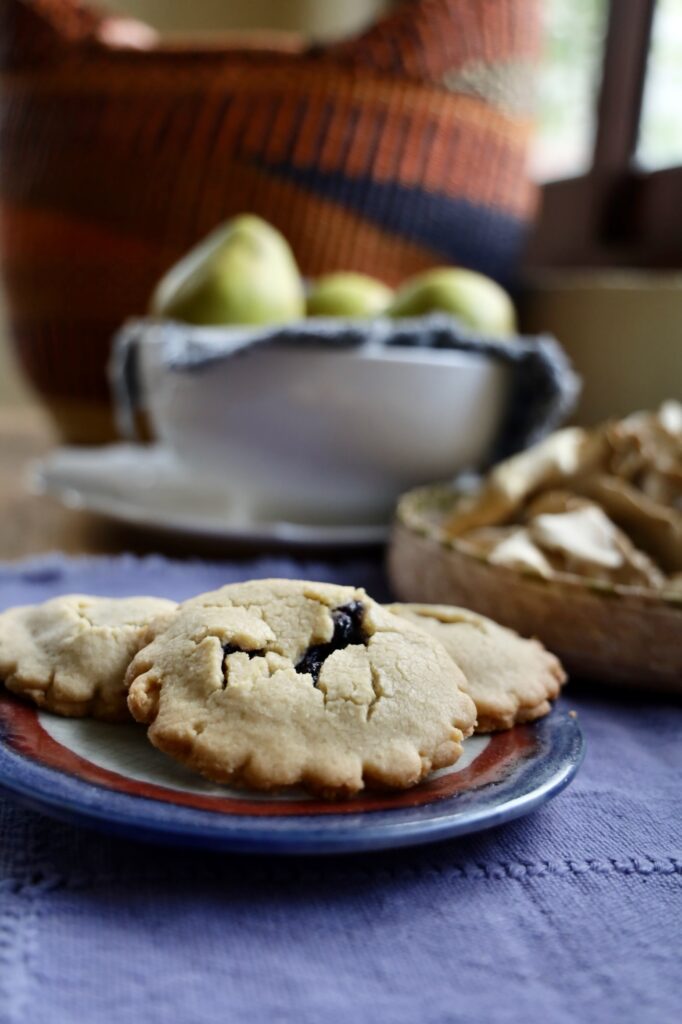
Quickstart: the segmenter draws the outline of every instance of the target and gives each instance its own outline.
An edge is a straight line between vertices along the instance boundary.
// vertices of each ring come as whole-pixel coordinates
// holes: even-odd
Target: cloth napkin
[[[60,824],[0,797],[0,1024],[130,1024],[204,1024],[242,1022],[277,1024],[445,1024],[449,1022],[573,1024],[577,1021],[676,1024],[682,1017],[682,770],[681,709],[674,701],[627,697],[572,684],[563,705],[576,708],[589,745],[586,761],[573,784],[552,802],[524,819],[468,838],[410,850],[332,859],[271,859],[177,851],[119,840]],[[0,607],[75,591],[115,595],[146,593],[179,598],[244,577],[290,575],[363,584],[380,599],[388,595],[379,562],[300,563],[281,558],[237,563],[170,562],[157,557],[68,560],[58,556],[0,568]]]

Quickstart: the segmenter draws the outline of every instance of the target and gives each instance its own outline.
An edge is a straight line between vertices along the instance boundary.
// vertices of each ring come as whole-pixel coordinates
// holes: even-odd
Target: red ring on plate
[[[534,752],[536,742],[528,726],[521,726],[493,735],[485,750],[465,769],[423,783],[407,791],[365,793],[342,803],[316,800],[260,801],[188,793],[133,779],[97,766],[54,740],[41,726],[35,708],[21,703],[6,693],[0,697],[0,718],[6,729],[8,744],[14,751],[43,765],[101,787],[131,795],[218,813],[260,816],[343,814],[420,806],[498,781],[521,759],[528,757]]]

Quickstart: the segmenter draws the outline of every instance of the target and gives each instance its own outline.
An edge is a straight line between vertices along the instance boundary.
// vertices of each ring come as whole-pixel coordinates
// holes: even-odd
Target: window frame
[[[546,183],[542,188],[541,211],[527,250],[526,262],[529,267],[624,266],[661,267],[682,267],[682,165],[649,172],[638,167],[635,160],[656,0],[609,0],[600,89],[596,106],[596,130],[590,169],[584,175]]]

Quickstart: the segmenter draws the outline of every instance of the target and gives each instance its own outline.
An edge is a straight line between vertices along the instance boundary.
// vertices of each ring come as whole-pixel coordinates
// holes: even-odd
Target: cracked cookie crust
[[[382,608],[361,589],[292,580],[264,580],[231,585],[186,602],[175,616],[134,659],[127,674],[129,708],[136,719],[149,725],[148,737],[155,746],[213,780],[267,790],[299,784],[327,797],[346,797],[369,785],[405,788],[418,782],[432,769],[452,764],[461,752],[461,741],[474,730],[475,705],[462,690],[463,676],[442,646],[423,632]]]
[[[158,617],[165,621],[178,607],[171,601],[148,597],[110,599],[75,595],[55,597],[42,604],[12,608],[0,614],[0,678],[8,689],[57,714],[72,717],[90,716],[106,720],[129,719],[123,679],[129,663],[146,640],[147,628]]]
[[[420,604],[392,604],[387,609],[420,627],[441,642],[466,677],[463,687],[476,703],[478,719],[476,731],[482,733],[511,728],[515,724],[532,721],[549,713],[552,699],[557,697],[566,675],[558,659],[536,640],[523,638],[513,631],[469,610],[452,606]]]

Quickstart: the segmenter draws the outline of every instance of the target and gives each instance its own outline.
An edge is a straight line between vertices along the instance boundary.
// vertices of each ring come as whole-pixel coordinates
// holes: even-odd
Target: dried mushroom
[[[477,492],[459,502],[454,515],[444,524],[447,535],[458,538],[463,547],[492,562],[549,578],[564,573],[622,585],[677,591],[682,570],[682,404],[667,401],[657,413],[637,413],[589,431],[578,428],[560,430],[536,446],[501,463],[492,470]]]

